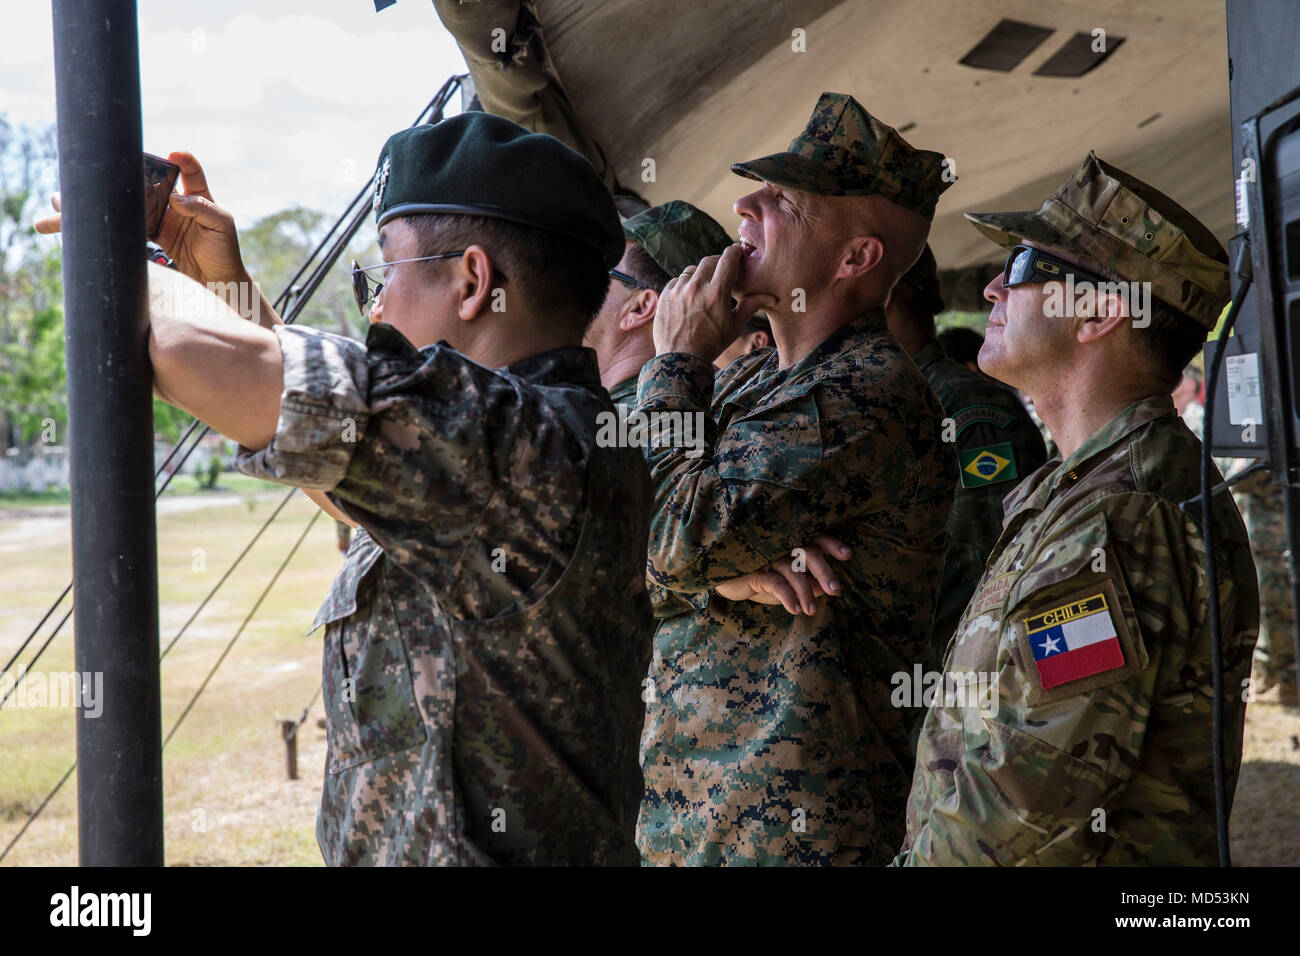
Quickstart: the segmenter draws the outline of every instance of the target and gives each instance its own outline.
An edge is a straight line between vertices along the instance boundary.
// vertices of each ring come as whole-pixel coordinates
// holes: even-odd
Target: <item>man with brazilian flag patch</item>
[[[969,369],[945,355],[937,341],[935,316],[945,309],[933,252],[927,244],[920,258],[894,287],[886,311],[889,329],[912,358],[944,409],[943,438],[955,444],[959,480],[948,524],[949,542],[931,637],[934,661],[940,661],[1002,529],[1002,499],[1026,476],[1048,459],[1043,439],[1013,389]]]
[[[993,305],[979,367],[1031,396],[1061,452],[1005,498],[1005,527],[948,650],[945,680],[977,675],[997,687],[995,707],[935,704],[922,725],[899,865],[1207,865],[1217,861],[1212,764],[1213,697],[1208,600],[1199,509],[1183,510],[1179,503],[1197,495],[1200,443],[1178,416],[1168,393],[1206,338],[1228,297],[1227,255],[1209,230],[1172,200],[1090,153],[1076,173],[1034,212],[966,215],[984,234],[1011,250],[1004,269],[984,290]],[[1222,701],[1229,801],[1239,773],[1245,706],[1238,691],[1249,674],[1258,625],[1258,590],[1245,530],[1229,495],[1214,500],[1225,695]],[[1059,286],[1086,290],[1060,309]],[[996,475],[998,462],[970,462]]]

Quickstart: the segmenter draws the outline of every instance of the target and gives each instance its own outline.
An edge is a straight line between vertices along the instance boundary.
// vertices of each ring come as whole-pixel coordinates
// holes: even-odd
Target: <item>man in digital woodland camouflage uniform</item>
[[[656,356],[641,369],[638,412],[698,416],[706,429],[702,454],[662,439],[646,450],[655,491],[649,569],[659,616],[642,748],[646,788],[638,824],[638,845],[647,863],[880,864],[889,860],[903,834],[903,812],[912,761],[909,733],[919,712],[891,707],[889,675],[924,660],[944,551],[956,462],[940,435],[940,407],[886,326],[882,308],[894,283],[915,261],[924,244],[939,193],[948,186],[941,154],[916,150],[847,95],[827,93],[788,151],[732,167],[763,185],[736,203],[742,242],[673,278],[661,295],[654,325]],[[819,600],[759,593],[769,565],[781,558],[793,570],[792,550],[823,529],[843,542],[831,597]],[[760,306],[768,312],[777,346],[737,359],[717,377],[711,364]]]
[[[920,258],[894,287],[886,311],[889,328],[915,363],[943,407],[945,439],[954,443],[957,454],[958,484],[949,523],[949,548],[941,581],[932,640],[933,658],[940,662],[1002,529],[1002,499],[1027,475],[1041,466],[1047,457],[1043,439],[1013,390],[983,374],[970,370],[944,354],[937,341],[935,316],[944,310],[935,257],[927,245]]]
[[[587,161],[552,137],[530,133],[500,117],[474,112],[396,133],[380,153],[374,198],[384,277],[382,293],[358,282],[359,305],[378,292],[366,345],[308,328],[240,321],[190,278],[151,266],[151,353],[158,393],[242,444],[240,465],[249,474],[320,491],[361,528],[317,620],[325,629],[323,677],[328,724],[327,770],[316,834],[327,864],[635,864],[633,825],[641,789],[636,746],[643,715],[640,695],[648,661],[645,549],[649,491],[639,450],[597,443],[598,420],[614,410],[600,384],[594,354],[579,344],[625,245],[612,199]]]
[[[1209,231],[1181,207],[1143,182],[1089,154],[1077,172],[1034,212],[967,214],[983,233],[1011,250],[1004,270],[984,290],[993,305],[979,367],[1031,396],[1062,451],[1007,496],[1004,532],[960,624],[945,666],[947,677],[993,682],[992,707],[956,695],[930,708],[921,732],[900,864],[1178,865],[1215,863],[1210,632],[1199,510],[1183,511],[1178,502],[1197,496],[1200,443],[1177,416],[1169,393],[1207,336],[1228,296],[1227,255]],[[1228,494],[1214,500],[1226,696],[1224,708],[1229,800],[1240,765],[1244,710],[1240,687],[1249,673],[1259,614],[1255,576],[1244,528]]]
[[[713,218],[688,202],[675,200],[645,210],[622,223],[626,242],[622,258],[610,273],[609,291],[604,303],[585,336],[584,344],[596,351],[603,383],[617,406],[634,406],[640,368],[656,354],[651,329],[661,290],[671,277],[706,257],[720,254],[733,241]]]

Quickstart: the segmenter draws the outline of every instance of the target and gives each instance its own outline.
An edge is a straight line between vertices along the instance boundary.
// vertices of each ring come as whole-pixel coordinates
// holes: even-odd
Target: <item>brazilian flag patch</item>
[[[959,452],[959,471],[962,487],[969,488],[1002,482],[1018,478],[1018,473],[1011,443],[1007,442]]]

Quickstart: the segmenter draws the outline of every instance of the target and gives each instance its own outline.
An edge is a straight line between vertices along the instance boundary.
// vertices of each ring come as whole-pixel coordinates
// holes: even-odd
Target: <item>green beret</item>
[[[609,269],[621,259],[625,244],[613,198],[588,160],[550,135],[530,132],[505,118],[473,110],[435,124],[412,127],[391,135],[381,151],[374,180],[373,207],[378,227],[396,217],[427,214],[460,214],[504,219],[554,233],[590,246],[599,252]]]
[[[668,276],[678,275],[689,265],[695,265],[708,256],[719,255],[734,241],[717,221],[703,211],[685,201],[675,200],[648,209],[630,218],[622,224],[626,240],[638,242]]]
[[[871,116],[851,95],[823,92],[803,132],[792,141],[787,151],[730,166],[733,173],[820,195],[835,196],[879,195],[932,221],[939,195],[956,180],[946,174],[945,156],[937,152],[915,149],[894,129]]]
[[[932,315],[937,315],[945,310],[945,304],[942,298],[937,270],[937,263],[928,242],[924,247],[921,255],[913,266],[901,277],[900,281],[906,283],[916,291],[916,303],[918,308]]]

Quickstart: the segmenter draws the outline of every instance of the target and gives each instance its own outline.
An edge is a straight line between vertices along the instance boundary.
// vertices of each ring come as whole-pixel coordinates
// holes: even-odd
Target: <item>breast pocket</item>
[[[327,622],[322,676],[329,743],[328,771],[333,774],[391,753],[424,743],[427,733],[416,702],[406,641],[393,605],[390,571],[381,559],[357,582],[354,600],[342,602],[342,606],[355,605],[354,612]]]
[[[819,411],[815,397],[805,394],[788,400],[746,411],[730,406],[737,414],[727,423],[715,457],[717,471],[722,478],[744,481],[760,481],[797,490],[805,490],[821,461],[823,450]]]

